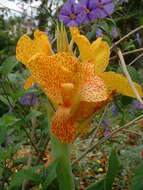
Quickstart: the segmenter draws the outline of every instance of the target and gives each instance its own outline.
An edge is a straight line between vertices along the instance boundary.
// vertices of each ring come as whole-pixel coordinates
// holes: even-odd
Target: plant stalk
[[[53,135],[50,131],[50,135],[51,143],[52,153],[54,160],[58,160],[57,161],[56,173],[59,185],[59,189],[62,190],[75,190],[74,180],[73,178],[71,162],[71,148],[72,148],[70,144],[65,144],[60,142],[55,135]],[[50,127],[51,118],[53,117],[54,112],[51,108],[49,103],[48,108],[48,126]]]

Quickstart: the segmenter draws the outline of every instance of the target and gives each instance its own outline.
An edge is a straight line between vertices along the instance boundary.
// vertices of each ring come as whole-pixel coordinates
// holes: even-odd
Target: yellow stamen
[[[71,19],[74,20],[75,20],[76,17],[74,13],[71,13],[70,16]]]
[[[86,14],[89,14],[89,9],[86,8],[85,10]]]
[[[103,4],[100,2],[98,5],[98,6],[101,10],[103,8]]]

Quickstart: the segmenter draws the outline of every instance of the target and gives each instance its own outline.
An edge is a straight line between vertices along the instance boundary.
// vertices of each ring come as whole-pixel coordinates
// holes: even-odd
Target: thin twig
[[[45,142],[43,151],[41,153],[36,163],[37,165],[38,163],[39,165],[40,159],[41,161],[44,156],[45,152],[50,140],[50,137],[48,136]]]
[[[22,186],[22,190],[25,190],[28,185],[29,181],[30,180],[25,179],[23,182]],[[30,154],[28,160],[27,164],[27,168],[30,168],[32,163],[32,154]]]
[[[142,136],[142,134],[136,132],[136,131],[125,129],[121,130],[125,133],[130,133],[138,136]]]
[[[32,125],[31,126],[32,129],[30,135],[33,142],[34,142],[35,138],[36,123],[36,118],[32,118],[31,121]],[[33,149],[32,151],[33,147],[32,149],[33,146],[31,146],[31,152],[28,159],[27,164],[27,168],[30,168],[32,164],[32,159],[33,159],[32,155]],[[22,190],[25,190],[29,183],[29,180],[25,179],[23,182],[22,186]]]
[[[21,125],[21,126],[25,132],[30,141],[30,142],[33,146],[38,155],[39,155],[39,151],[37,147],[34,143],[31,137],[27,131],[24,125]]]
[[[139,102],[143,105],[143,101],[140,95],[135,87],[135,86],[131,78],[129,73],[128,72],[125,62],[124,58],[120,49],[118,47],[117,49],[117,54],[119,57],[122,68],[125,75],[126,76],[129,83],[132,89],[132,91],[133,91],[135,96]]]
[[[95,131],[95,133],[94,133],[90,143],[89,146],[93,146],[92,145],[96,137],[98,131],[100,127],[107,112],[108,108],[109,103],[105,108],[103,113],[101,117],[98,125]]]
[[[111,48],[112,49],[126,39],[130,37],[130,35],[131,35],[142,29],[143,29],[143,25],[140,26],[130,32],[126,35],[116,42],[114,44]]]
[[[129,65],[130,66],[133,64],[142,57],[143,57],[143,53],[141,54],[134,59]]]
[[[112,132],[111,135],[108,136],[103,138],[97,142],[97,143],[90,147],[88,147],[86,151],[75,160],[73,161],[72,165],[76,164],[78,162],[83,158],[90,152],[96,148],[97,148],[97,146],[102,144],[104,143],[111,138],[116,134],[126,128],[127,128],[136,122],[143,119],[143,115],[142,115],[138,117],[128,123],[117,129]]]
[[[122,53],[123,56],[130,55],[131,54],[143,52],[143,48],[138,48],[140,49],[137,49],[125,52]],[[119,57],[116,55],[112,57],[111,56],[110,61],[111,61]]]

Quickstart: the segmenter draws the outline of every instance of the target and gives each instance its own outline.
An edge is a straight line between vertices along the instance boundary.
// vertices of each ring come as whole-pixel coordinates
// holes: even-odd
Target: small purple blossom
[[[85,15],[84,23],[87,23],[96,19],[97,19],[96,14],[96,9],[94,5],[93,7],[93,2],[95,1],[92,0],[79,0],[79,3],[83,8]]]
[[[105,127],[109,127],[110,125],[110,124],[109,120],[105,118],[104,120],[103,118],[103,123]]]
[[[10,106],[8,112],[8,113],[12,113],[13,109],[12,110],[12,106]]]
[[[54,53],[57,53],[57,48],[55,46],[53,49]]]
[[[103,37],[103,32],[99,27],[96,31],[96,38],[101,37]]]
[[[134,101],[130,104],[129,109],[129,110],[132,115],[136,114],[138,110],[142,110],[143,109],[143,105],[139,102],[137,101],[139,100],[132,100]]]
[[[104,118],[103,121],[104,127],[105,129],[104,133],[104,137],[107,137],[111,135],[110,124],[109,120],[106,118]]]
[[[104,132],[104,137],[112,136],[111,135],[111,131],[109,127],[107,127]]]
[[[59,16],[59,20],[62,22],[63,22],[64,25],[70,26],[72,27],[80,25],[82,22],[83,24],[83,22],[85,18],[85,13],[83,8],[78,2],[77,4],[75,0],[67,0],[67,1],[63,6],[60,12]]]
[[[138,101],[137,100],[133,100],[132,104],[134,107],[135,108],[139,110],[143,109],[143,105]]]
[[[92,0],[92,5],[93,9],[96,9],[96,16],[94,17],[99,18],[104,18],[111,15],[113,13],[114,9],[114,4],[112,0]]]
[[[137,41],[140,48],[142,44],[142,42],[141,37],[139,32],[137,32],[136,35]]]
[[[37,100],[37,98],[35,94],[34,93],[30,93],[28,94],[27,94],[21,97],[20,99],[20,103],[25,106],[28,105],[30,106],[36,104]]]
[[[117,117],[119,115],[119,111],[117,107],[113,101],[111,108],[112,110],[113,116]]]
[[[118,0],[120,1],[120,5],[122,5],[124,1],[125,0]]]
[[[118,36],[118,30],[116,26],[113,26],[111,33],[111,34],[115,40]]]

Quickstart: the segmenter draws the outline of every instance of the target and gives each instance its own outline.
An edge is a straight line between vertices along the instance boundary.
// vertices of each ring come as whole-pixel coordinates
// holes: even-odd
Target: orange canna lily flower
[[[79,30],[76,28],[70,28],[71,33],[74,40],[78,47],[80,54],[80,59],[75,56],[73,52],[69,51],[65,43],[63,46],[63,51],[55,54],[53,52],[48,38],[45,33],[38,30],[35,31],[34,36],[34,40],[31,40],[27,35],[23,35],[18,42],[16,50],[16,57],[21,62],[29,69],[31,75],[25,84],[25,88],[29,88],[32,84],[34,82],[38,83],[45,93],[56,107],[57,109],[51,121],[51,130],[54,135],[56,135],[59,140],[64,143],[72,143],[80,131],[80,124],[89,119],[96,112],[108,103],[112,98],[116,92],[135,98],[134,94],[126,78],[122,75],[112,72],[104,72],[109,62],[110,53],[110,49],[107,43],[100,38],[99,38],[91,44],[86,37],[80,34]],[[140,86],[135,83],[135,86],[142,97],[143,93]]]

